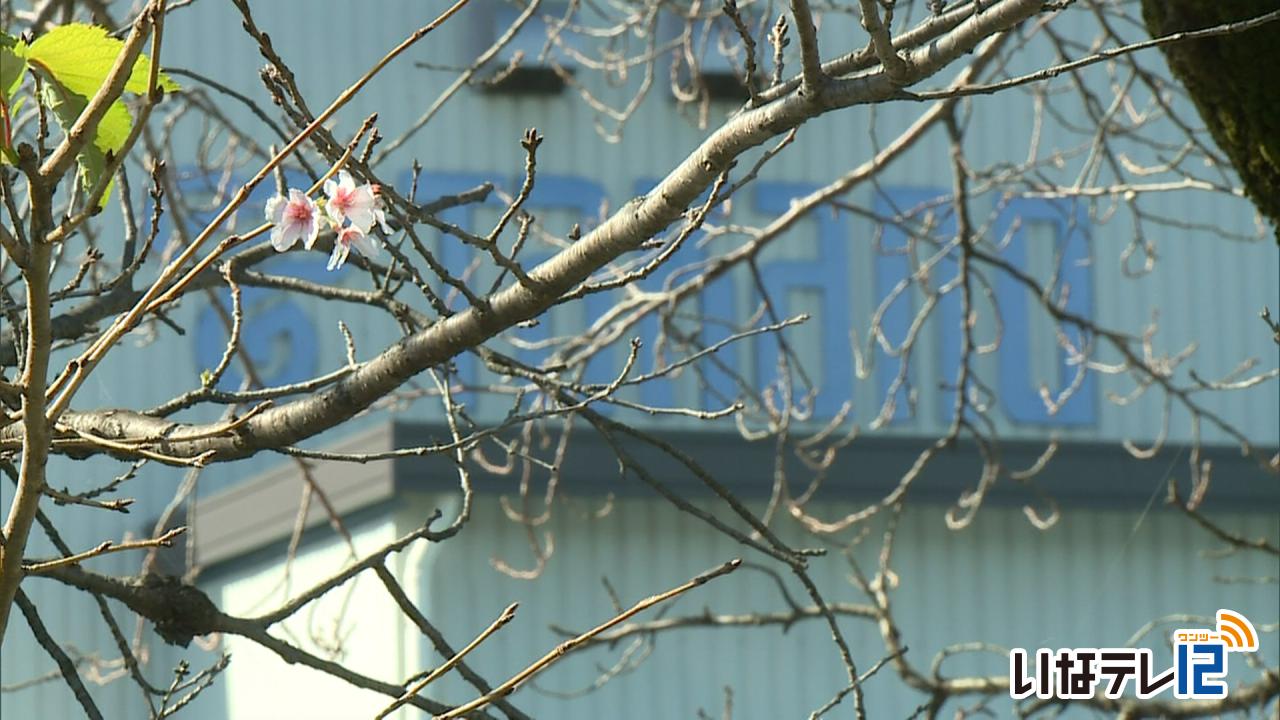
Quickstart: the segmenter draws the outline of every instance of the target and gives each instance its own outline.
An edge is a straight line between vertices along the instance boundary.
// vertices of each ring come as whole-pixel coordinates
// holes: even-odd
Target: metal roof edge
[[[1186,494],[1190,448],[1169,445],[1147,460],[1137,460],[1117,443],[1061,441],[1052,461],[1030,482],[1018,482],[1002,476],[987,490],[985,502],[1045,506],[1047,497],[1063,506],[1123,510],[1161,504],[1170,480],[1177,480]],[[206,567],[246,554],[286,538],[295,526],[300,488],[298,467],[291,461],[196,502],[194,534],[197,564]],[[307,461],[318,489],[324,492],[335,511],[343,516],[388,501],[403,493],[449,491],[457,486],[457,468],[446,452],[365,462]],[[884,498],[934,438],[865,437],[841,451],[826,472],[819,500],[840,501]],[[773,491],[774,444],[748,441],[733,432],[657,431],[649,434],[680,449],[743,500],[765,499]],[[1213,469],[1205,509],[1272,512],[1280,507],[1280,479],[1232,447],[1202,447],[1199,459],[1211,461]],[[561,489],[570,494],[614,494],[621,497],[650,496],[654,492],[635,478],[620,478],[613,450],[596,433],[584,432],[576,436],[561,471]],[[950,505],[978,486],[981,464],[978,446],[970,440],[941,451],[912,485],[912,501]],[[327,448],[337,453],[366,454],[448,442],[449,432],[444,424],[391,420],[346,438]],[[673,491],[689,497],[712,497],[691,471],[653,446],[628,437],[621,445]],[[1015,471],[1032,467],[1048,446],[1044,442],[1004,441],[999,448],[1002,465]],[[472,486],[482,495],[515,492],[518,472],[502,476],[470,463]],[[807,486],[814,472],[794,456],[785,463],[797,487]],[[308,528],[327,521],[322,503],[313,503],[304,524]]]

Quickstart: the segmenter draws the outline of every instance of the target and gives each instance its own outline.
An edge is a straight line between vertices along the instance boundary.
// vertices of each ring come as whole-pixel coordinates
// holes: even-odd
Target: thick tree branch
[[[791,0],[791,7],[801,51],[802,75],[802,94],[812,99],[820,95],[822,91],[824,78],[822,72],[821,60],[815,24],[807,0]]]
[[[62,566],[39,577],[53,579],[70,586],[116,600],[153,623],[158,634],[169,643],[186,646],[193,637],[221,632],[244,637],[274,652],[287,663],[306,665],[344,680],[355,686],[375,691],[392,698],[398,698],[404,689],[399,685],[377,680],[348,669],[340,664],[317,657],[269,634],[270,623],[257,619],[241,618],[222,613],[202,591],[175,578],[150,575],[134,578],[119,579],[87,571],[77,566]],[[407,701],[418,708],[437,714],[448,711],[447,707],[415,695]]]
[[[52,247],[39,240],[52,224],[52,182],[44,182],[35,166],[36,160],[27,146],[21,158],[23,172],[27,175],[31,210],[30,235],[35,241],[30,249],[30,266],[23,271],[26,287],[27,346],[21,385],[23,418],[11,427],[22,428],[22,458],[17,486],[0,535],[0,645],[2,645],[13,602],[24,574],[22,563],[28,539],[46,483],[46,469],[51,443],[51,425],[45,418],[45,394],[51,350],[50,323],[50,286]]]
[[[344,422],[422,371],[445,362],[505,330],[539,315],[562,295],[623,254],[633,251],[674,223],[727,166],[741,154],[818,115],[835,109],[901,97],[899,87],[882,69],[857,78],[831,81],[818,104],[794,93],[771,104],[747,112],[726,123],[702,143],[650,193],[633,200],[583,238],[530,272],[537,288],[514,283],[491,299],[489,310],[467,309],[398,342],[323,392],[265,411],[233,433],[210,437],[209,426],[172,424],[125,411],[68,413],[61,418],[66,425],[111,439],[163,437],[152,449],[174,457],[191,457],[213,450],[212,463],[250,456],[263,449],[294,444]],[[1040,12],[1040,0],[1006,0],[964,20],[948,34],[910,53],[911,83],[933,75],[989,37]],[[9,427],[0,432],[0,443],[16,441],[20,429]],[[85,447],[88,454],[102,451]]]
[[[905,84],[910,76],[910,71],[902,57],[897,53],[889,30],[883,22],[876,7],[876,0],[860,0],[862,16],[862,25],[871,38],[872,46],[876,56],[880,61],[890,79],[898,83]]]

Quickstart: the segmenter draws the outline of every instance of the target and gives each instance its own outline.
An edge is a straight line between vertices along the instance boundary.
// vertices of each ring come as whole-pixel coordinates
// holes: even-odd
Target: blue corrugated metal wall
[[[407,183],[410,163],[417,158],[425,169],[418,196],[425,199],[492,179],[511,188],[522,173],[523,155],[517,141],[524,128],[536,125],[547,137],[539,158],[539,185],[528,205],[552,233],[564,235],[575,221],[590,227],[602,204],[615,209],[670,170],[706,134],[678,115],[665,90],[657,87],[635,113],[619,143],[609,143],[594,130],[592,113],[569,91],[553,96],[515,96],[465,90],[422,131],[380,166],[387,176]],[[1142,278],[1125,277],[1119,257],[1133,235],[1127,208],[1119,206],[1104,224],[1089,217],[1090,252],[1078,274],[1098,323],[1138,335],[1158,316],[1155,352],[1173,354],[1194,342],[1199,346],[1191,365],[1206,379],[1223,376],[1247,358],[1275,359],[1274,347],[1256,316],[1262,305],[1280,306],[1280,252],[1273,242],[1225,242],[1185,229],[1151,227],[1161,256],[1155,272]],[[301,87],[320,106],[409,29],[429,19],[442,3],[386,0],[370,13],[351,5],[281,1],[255,6],[259,26],[271,33],[278,51],[298,68]],[[794,308],[819,312],[810,325],[793,331],[802,350],[826,338],[837,351],[847,350],[848,335],[822,323],[848,307],[850,324],[865,336],[871,315],[887,291],[876,278],[887,262],[876,253],[876,225],[860,215],[805,221],[765,258],[797,261],[821,286],[783,294]],[[791,149],[772,160],[735,206],[735,219],[758,222],[763,208],[786,207],[787,199],[826,183],[860,162],[917,118],[925,105],[896,103],[870,109],[853,107],[804,125]],[[413,66],[416,61],[456,65],[474,53],[491,4],[480,4],[386,69],[333,123],[339,136],[354,131],[364,117],[376,111],[383,134],[391,139],[407,128],[451,78]],[[1102,375],[1060,418],[1043,418],[1034,384],[1038,376],[1002,394],[995,413],[1005,437],[1150,440],[1158,434],[1161,399],[1155,392],[1124,408],[1107,401],[1109,394],[1127,394],[1134,385],[1128,378]],[[265,365],[287,375],[337,367],[346,362],[335,320],[347,320],[363,359],[398,336],[393,322],[349,305],[294,298],[284,305],[249,307],[265,333],[287,324],[292,335],[256,343]],[[198,331],[139,351],[116,352],[83,392],[84,403],[119,403],[122,387],[135,402],[157,401],[189,388],[221,352],[222,335],[213,321],[200,331],[204,306],[197,302],[184,306],[176,318]],[[228,85],[257,99],[261,58],[238,26],[233,7],[224,3],[198,3],[175,14],[167,30],[166,64],[203,69]],[[973,101],[966,150],[975,163],[1022,162],[1027,154],[1031,100],[1023,91]],[[849,199],[868,208],[949,189],[946,137],[940,129]],[[948,325],[945,317],[926,326],[914,359],[918,413],[886,427],[889,433],[932,434],[946,428],[948,402],[935,382],[951,375],[944,359]],[[1168,192],[1144,196],[1145,211],[1248,235],[1255,228],[1252,206],[1244,199],[1202,192]],[[1274,391],[1204,396],[1205,404],[1264,443],[1280,443],[1280,397]],[[1048,334],[1038,346],[1022,349],[1018,341],[1033,326],[1008,328],[1005,351],[980,359],[977,367],[997,384],[1004,368],[1052,364],[1056,351]],[[852,383],[852,357],[843,352],[845,381],[824,377],[829,388],[851,385],[856,419],[865,423],[876,415],[883,393],[883,375]],[[1049,123],[1041,130],[1040,146],[1066,150],[1064,168],[1040,167],[1043,178],[1071,184],[1079,168],[1071,161],[1088,140]],[[278,270],[332,282],[355,281],[322,272],[324,259],[295,253],[279,260]],[[588,319],[583,308],[563,308],[552,323],[557,333],[575,333]],[[741,276],[728,299],[744,317],[756,306],[748,277]],[[1056,60],[1044,43],[1032,41],[1018,63],[1030,69]],[[179,160],[202,140],[193,122],[175,135]],[[1071,10],[1056,26],[1088,33],[1093,24],[1085,11]],[[721,355],[747,369],[755,362],[753,345],[745,343]],[[503,399],[479,398],[471,408],[482,417],[506,413]],[[825,24],[832,48],[847,41],[848,17]],[[1192,437],[1185,413],[1175,412],[1169,435],[1174,441]],[[232,120],[256,128],[252,115],[234,102],[223,107]],[[1156,123],[1146,130],[1156,142],[1175,142],[1172,125]],[[1100,66],[1086,76],[1106,93],[1109,73]],[[436,407],[422,402],[407,411],[408,417],[434,417]],[[835,372],[836,366],[813,359],[811,371],[820,378]],[[980,215],[995,207],[998,197],[989,195],[974,201]],[[236,226],[257,224],[256,210],[246,209]],[[1122,143],[1119,148],[1142,160],[1143,146]],[[843,399],[829,392],[821,402],[836,408]],[[1206,440],[1223,440],[1225,435],[1206,425]],[[1023,297],[1005,292],[1003,302],[1014,308]],[[1043,327],[1046,319],[1032,312],[1026,322]],[[1159,69],[1163,60],[1149,54],[1144,64]],[[721,117],[731,106],[716,103],[712,115]],[[473,216],[481,222],[496,211],[480,209]],[[163,358],[167,372],[155,373],[156,358]],[[1115,362],[1114,353],[1102,352],[1099,361]],[[835,248],[843,262],[821,254]],[[550,253],[533,245],[529,257]],[[445,255],[459,254],[449,242]]]
[[[1172,613],[1211,616],[1220,607],[1234,608],[1272,631],[1277,618],[1275,586],[1215,579],[1276,576],[1277,562],[1255,553],[1210,557],[1222,545],[1169,510],[1146,513],[1141,506],[1109,511],[1068,509],[1059,525],[1045,532],[1033,529],[1017,507],[984,507],[971,527],[956,533],[945,528],[942,506],[916,505],[901,519],[892,566],[901,580],[891,599],[913,665],[927,673],[936,652],[948,645],[981,641],[1012,647],[1122,647],[1146,622]],[[553,624],[583,632],[616,612],[600,580],[607,577],[625,607],[745,552],[743,548],[658,499],[620,501],[604,519],[588,517],[604,500],[578,497],[536,533],[553,535],[555,551],[539,580],[513,580],[486,565],[497,558],[521,570],[535,566],[522,526],[509,521],[493,503],[480,506],[468,536],[441,548],[422,589],[432,619],[455,633],[450,640],[461,645],[491,622],[509,602],[520,601],[517,619],[475,652],[473,666],[494,682],[517,671],[566,638],[547,629]],[[822,622],[808,619],[790,628],[687,628],[659,634],[636,667],[597,690],[565,703],[551,695],[587,689],[603,671],[627,659],[627,644],[591,650],[570,658],[513,697],[515,705],[541,718],[692,717],[700,706],[716,717],[726,685],[732,688],[738,718],[803,718],[841,688],[842,670],[835,646]],[[788,610],[772,578],[748,568],[694,590],[663,612],[652,610],[638,619]],[[870,717],[904,718],[928,698],[906,689],[888,667],[866,686]],[[811,572],[829,602],[867,602],[850,580],[850,565],[837,553],[811,561]],[[862,671],[885,655],[873,623],[851,617],[840,621]],[[1006,656],[969,654],[949,659],[942,667],[943,676],[1008,673]],[[1273,513],[1216,516],[1244,536],[1277,536],[1280,518]],[[873,521],[874,529],[854,555],[872,573],[883,523]],[[1160,650],[1175,626],[1168,623],[1138,644]],[[451,680],[445,699],[462,702],[475,691]],[[784,575],[786,590],[798,604],[809,604],[798,582]],[[1263,637],[1262,656],[1275,657],[1277,636],[1273,631]],[[1237,662],[1232,680],[1253,678]],[[430,502],[404,515],[410,524]],[[830,516],[855,509],[832,503]],[[814,544],[791,533],[795,547]]]
[[[959,632],[959,620],[1012,615],[1019,629],[1041,622],[1047,640],[1075,643],[1085,620],[1101,613],[1106,641],[1122,638],[1142,619],[1167,610],[1210,612],[1225,592],[1243,598],[1275,589],[1185,583],[1204,540],[1155,518],[1128,541],[1133,515],[1088,514],[1036,540],[1003,541],[1021,521],[1002,510],[965,535],[943,535],[935,516],[908,524],[922,539],[901,549],[906,581],[928,580],[933,591],[903,601],[903,612],[924,627],[923,654],[945,641],[1000,636],[996,628]],[[614,208],[635,194],[639,183],[661,176],[702,137],[658,89],[639,110],[616,145],[599,138],[588,113],[570,93],[545,99],[464,93],[385,166],[401,178],[415,157],[428,173],[419,195],[427,198],[467,175],[511,180],[524,161],[516,139],[525,126],[538,126],[548,138],[539,162],[543,179],[589,179]],[[1205,378],[1225,373],[1249,355],[1274,362],[1275,350],[1254,316],[1260,305],[1280,306],[1277,248],[1271,243],[1227,243],[1175,228],[1160,232],[1161,264],[1155,274],[1138,280],[1122,277],[1118,256],[1130,233],[1123,211],[1093,233],[1092,291],[1099,321],[1136,333],[1160,311],[1159,350],[1171,352],[1198,341],[1196,366]],[[279,0],[255,4],[259,22],[298,71],[304,90],[321,105],[411,28],[433,15],[443,3],[387,0],[375,4]],[[698,631],[660,642],[657,656],[636,672],[642,684],[622,683],[583,703],[664,702],[681,712],[719,704],[719,686],[743,676],[751,662],[764,665],[799,637],[800,657],[834,657],[820,630],[805,626],[781,643],[773,630],[758,631],[763,640]],[[682,579],[732,553],[641,504],[598,526],[617,547],[609,552],[565,529],[550,577],[610,575],[626,598]],[[762,181],[822,184],[862,159],[920,113],[919,104],[895,104],[870,110],[852,109],[804,125],[793,148],[769,164]],[[388,69],[337,120],[338,133],[349,132],[374,110],[389,138],[407,126],[451,78],[413,67],[413,60],[456,65],[475,50],[472,24],[484,22],[465,15]],[[165,65],[197,69],[238,90],[265,99],[256,75],[262,59],[242,34],[229,3],[199,2],[173,14],[166,26]],[[80,405],[148,404],[195,386],[202,366],[194,339],[163,335],[153,344],[122,347],[98,370],[78,399]],[[440,576],[475,585],[463,596],[503,604],[508,597],[530,596],[521,625],[504,636],[513,649],[505,669],[551,640],[538,617],[582,621],[608,611],[589,581],[562,602],[552,591],[458,571],[496,552],[475,544],[465,553],[441,557],[455,569]],[[302,320],[297,329],[315,345],[293,345],[273,363],[331,368],[346,362],[334,320],[346,318],[364,358],[395,336],[394,326],[352,307],[297,301]],[[981,161],[1018,160],[1025,154],[1028,97],[1012,93],[974,103],[969,151]],[[1154,399],[1123,409],[1102,402],[1103,392],[1128,392],[1128,381],[1104,379],[1098,386],[1099,412],[1093,424],[1052,429],[1070,438],[1150,438],[1156,431]],[[1246,234],[1253,226],[1252,210],[1244,200],[1198,193],[1170,193],[1149,199],[1148,210]],[[28,585],[56,635],[111,655],[91,605],[34,581]],[[869,221],[851,218],[846,229],[849,303],[862,330],[878,301]],[[1275,443],[1280,435],[1280,399],[1275,392],[1237,393],[1209,404],[1262,441]],[[806,700],[834,687],[838,672],[739,687],[739,706],[810,708]],[[929,188],[946,176],[944,138],[934,133],[923,147],[884,172],[884,186]],[[75,712],[64,688],[55,683],[1,699],[6,717],[63,716]],[[120,535],[118,517],[72,509],[57,509],[72,545],[85,546]],[[1041,595],[1047,617],[998,593],[982,595],[973,574],[998,551],[1011,554],[989,587],[1057,588]],[[645,688],[662,678],[664,656],[733,659],[743,665],[698,675],[690,669],[671,680],[690,689],[652,696]],[[460,609],[439,577],[426,589],[445,626],[480,628],[495,609],[477,602]],[[5,646],[4,683],[13,682],[50,666],[19,628]],[[128,489],[140,498],[134,517],[155,515],[175,483],[168,472],[144,472]],[[119,471],[108,463],[55,463],[55,484],[75,489]],[[1124,592],[1104,598],[1133,616],[1107,614],[1113,608],[1088,590],[1093,563],[1116,574]],[[740,586],[722,583],[684,602],[684,610],[714,601],[730,609]],[[209,473],[209,484],[233,481],[275,461],[266,458]],[[817,233],[808,220],[785,252],[813,259]],[[938,413],[930,411],[887,432],[930,433],[939,430]],[[875,379],[855,387],[860,416],[867,419],[879,402]],[[832,48],[859,29],[846,17],[830,20],[824,30]],[[136,696],[118,684],[102,692],[104,707],[133,708]],[[938,374],[938,340],[926,338],[921,345],[921,373]],[[498,556],[520,558],[514,529],[496,521],[492,531],[507,544]],[[935,578],[946,578],[967,588],[953,611]],[[1045,437],[1045,426],[1004,424],[1008,437]],[[540,208],[554,232],[564,233],[576,217]],[[184,325],[199,326],[200,304],[189,303],[174,315]],[[193,152],[199,139],[193,125],[179,134],[178,153]],[[561,602],[573,612],[532,616],[532,608]],[[254,127],[248,112],[228,102],[223,109],[236,121]],[[921,382],[921,406],[935,406],[933,383]],[[1074,570],[1025,581],[1055,562]],[[1089,28],[1087,16],[1071,10],[1064,22]],[[100,560],[99,569],[129,569],[128,560]],[[1274,517],[1247,520],[1275,536]],[[1027,56],[1028,68],[1053,60],[1042,51]],[[1186,420],[1175,417],[1173,437],[1188,438]],[[749,189],[739,207],[747,210],[763,196]],[[828,580],[839,587],[844,570],[831,563]],[[1048,133],[1044,145],[1079,142]],[[853,199],[873,205],[871,189],[863,189]],[[905,699],[888,701],[894,710],[911,709]],[[1160,69],[1163,61],[1151,54],[1145,64]],[[7,505],[10,489],[2,485],[0,502]],[[1102,67],[1089,76],[1107,82]],[[501,411],[482,403],[481,414]],[[424,406],[409,415],[432,415]]]

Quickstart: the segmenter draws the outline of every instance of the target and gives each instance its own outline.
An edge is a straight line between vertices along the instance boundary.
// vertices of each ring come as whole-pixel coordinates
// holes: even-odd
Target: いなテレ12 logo
[[[1241,614],[1225,609],[1219,609],[1216,616],[1217,622],[1216,631],[1180,629],[1173,634],[1176,676],[1175,697],[1182,699],[1219,699],[1227,696],[1227,685],[1222,680],[1227,674],[1227,658],[1231,652],[1255,652],[1258,648],[1258,635],[1250,621]]]
[[[1154,666],[1152,650],[1145,648],[1066,648],[1055,651],[1045,648],[1036,649],[1033,662],[1026,649],[1016,648],[1010,651],[1009,677],[1011,698],[1018,699],[1034,696],[1043,699],[1086,699],[1094,696],[1103,682],[1102,692],[1108,699],[1120,699],[1131,681],[1137,698],[1146,699],[1158,695],[1172,687],[1177,699],[1221,699],[1227,697],[1228,687],[1225,681],[1230,653],[1257,652],[1258,635],[1252,623],[1243,615],[1228,609],[1218,609],[1215,629],[1178,629],[1172,635],[1174,666],[1159,672]]]

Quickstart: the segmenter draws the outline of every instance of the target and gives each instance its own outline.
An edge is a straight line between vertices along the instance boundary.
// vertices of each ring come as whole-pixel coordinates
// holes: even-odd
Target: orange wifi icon
[[[1218,609],[1217,614],[1217,628],[1220,639],[1224,642],[1229,650],[1239,652],[1252,652],[1258,650],[1258,636],[1251,622],[1242,615],[1227,609]]]

